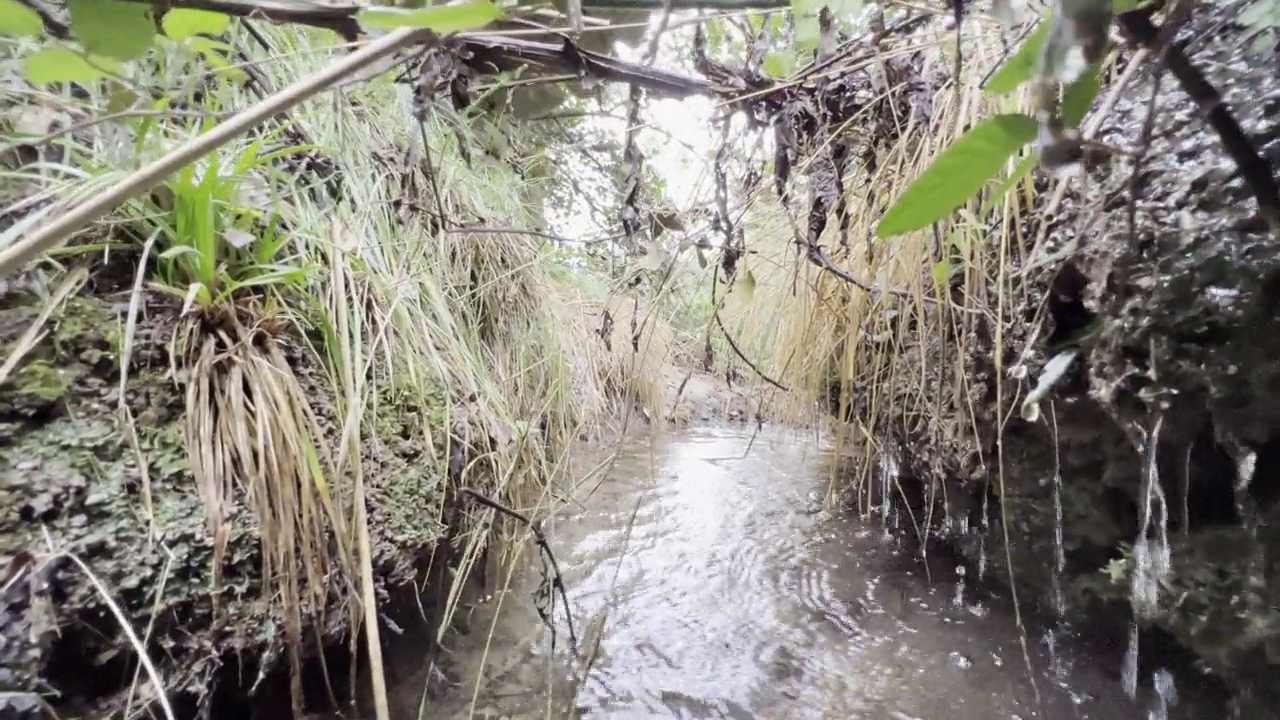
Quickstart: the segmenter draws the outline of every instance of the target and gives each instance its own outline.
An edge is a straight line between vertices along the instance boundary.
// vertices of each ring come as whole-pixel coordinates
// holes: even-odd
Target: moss
[[[433,447],[432,441],[439,443],[445,415],[443,390],[431,388],[424,391],[384,390],[374,416],[374,436],[366,445],[366,476],[369,480],[369,501],[370,522],[381,547],[379,563],[392,578],[409,579],[413,573],[413,561],[424,552],[432,549],[445,528],[439,519],[445,489],[437,453],[444,445]]]
[[[57,402],[65,396],[71,385],[70,374],[44,360],[35,360],[26,363],[17,370],[12,380],[13,386],[11,392],[17,393],[13,404],[37,408],[44,408]]]

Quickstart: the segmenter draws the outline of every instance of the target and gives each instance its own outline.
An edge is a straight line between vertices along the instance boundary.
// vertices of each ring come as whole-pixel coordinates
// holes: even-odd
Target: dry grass
[[[615,295],[602,299],[578,287],[561,285],[555,293],[556,315],[569,341],[565,347],[574,381],[577,412],[587,426],[597,431],[612,429],[630,410],[637,409],[654,419],[661,418],[667,397],[668,384],[677,364],[675,331],[647,301]],[[604,321],[606,311],[611,322]]]
[[[443,117],[416,124],[408,91],[383,80],[346,88],[307,102],[296,114],[310,140],[336,165],[344,194],[332,204],[308,192],[310,175],[258,168],[226,205],[209,205],[210,215],[266,204],[287,223],[288,237],[275,261],[295,270],[284,277],[258,270],[229,278],[226,294],[185,284],[171,246],[195,241],[181,236],[142,254],[125,337],[133,337],[139,311],[177,314],[170,352],[173,376],[186,390],[185,445],[215,546],[215,583],[229,539],[235,506],[249,507],[262,543],[263,592],[283,616],[291,659],[295,712],[300,711],[300,648],[307,628],[323,626],[325,613],[336,609],[367,633],[377,716],[388,716],[374,600],[377,587],[365,501],[386,487],[365,472],[369,449],[383,442],[384,420],[403,420],[403,406],[423,410],[408,421],[430,463],[420,471],[471,487],[512,507],[543,506],[555,450],[634,403],[654,414],[660,410],[671,331],[640,307],[640,351],[632,350],[631,302],[590,300],[576,289],[552,284],[529,235],[499,232],[450,233],[429,218],[436,211],[450,223],[473,225],[498,217],[506,227],[536,227],[537,212],[509,168],[482,157],[467,165]],[[81,197],[185,139],[191,131],[177,114],[133,123],[106,123],[62,138],[65,160],[53,173],[19,170],[3,179],[24,193],[1,209],[19,207],[40,196]],[[268,86],[281,87],[342,55],[320,33],[261,27],[269,52],[240,37]],[[509,561],[518,530],[497,522],[497,536],[484,524],[450,528],[462,551],[439,631],[443,634],[482,549],[496,540]],[[94,229],[92,243],[61,251],[62,264],[45,263],[56,274],[103,249],[102,240],[166,215],[147,199]],[[85,103],[70,96],[26,91],[7,105],[46,108],[75,120],[100,112],[108,98],[94,93]],[[161,61],[136,77],[138,86],[182,91],[191,68],[163,51]],[[210,112],[240,109],[257,98],[242,86],[213,83],[202,100]],[[602,306],[616,318],[609,351],[594,332]],[[436,495],[422,525],[443,524],[448,487]],[[200,256],[210,270],[244,270],[232,260]],[[250,149],[248,139],[225,148],[224,162]],[[158,301],[160,285],[185,301],[179,314],[174,302]],[[403,210],[397,202],[407,197],[431,210]],[[122,140],[138,152],[121,155]],[[9,46],[19,56],[31,47]]]
[[[841,386],[841,415],[852,397],[857,410],[851,441],[865,460],[854,482],[863,487],[882,453],[893,452],[892,439],[906,437],[926,423],[936,436],[972,437],[974,411],[969,391],[972,358],[961,341],[981,322],[995,329],[1022,291],[1005,262],[1016,251],[1011,230],[1018,222],[1019,204],[999,202],[985,215],[976,200],[939,228],[946,259],[937,260],[934,233],[926,230],[884,240],[871,239],[882,213],[965,127],[995,113],[1025,109],[1024,98],[991,98],[978,88],[985,71],[1001,61],[1002,53],[993,26],[971,23],[967,25],[964,82],[958,94],[950,83],[935,89],[928,125],[900,123],[897,141],[877,147],[878,171],[870,176],[858,171],[845,179],[850,211],[850,248],[842,251],[834,218],[821,240],[836,264],[877,291],[872,293],[848,284],[797,256],[791,224],[775,197],[755,197],[746,217],[747,245],[761,255],[753,265],[757,283],[754,303],[727,306],[723,315],[762,366],[794,390],[778,398],[775,412],[798,422],[811,415],[813,399],[827,397],[833,384]],[[927,39],[937,46],[925,49],[925,67],[949,66],[950,39],[944,34]],[[954,278],[963,291],[952,293],[942,278]],[[902,44],[919,46],[921,38],[904,40]],[[1003,349],[996,337],[996,356]],[[859,133],[856,123],[847,132]]]

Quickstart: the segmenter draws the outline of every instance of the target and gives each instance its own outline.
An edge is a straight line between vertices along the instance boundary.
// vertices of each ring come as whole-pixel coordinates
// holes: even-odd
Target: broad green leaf
[[[89,53],[125,61],[137,59],[145,55],[154,43],[155,29],[150,5],[122,0],[68,0],[67,5],[70,16],[70,25],[75,36]]]
[[[176,41],[180,41],[193,35],[202,34],[215,37],[225,33],[230,23],[230,17],[222,13],[195,9],[179,8],[168,11],[162,18],[162,27],[166,36]]]
[[[16,0],[0,0],[0,36],[21,37],[40,37],[44,30],[42,21],[38,13]]]
[[[777,78],[782,78],[789,77],[794,72],[796,64],[796,58],[794,53],[790,52],[770,52],[765,55],[763,62],[763,66],[766,72],[770,75]]]
[[[1065,127],[1074,128],[1078,126],[1089,109],[1100,90],[1098,65],[1094,64],[1087,68],[1077,80],[1070,85],[1064,93],[1060,109],[1060,115]]]
[[[503,16],[502,10],[488,0],[473,0],[463,5],[443,5],[410,11],[405,11],[382,7],[361,10],[356,17],[363,30],[387,30],[406,27],[416,27],[429,29],[439,34],[446,34],[478,29]]]
[[[105,75],[104,70],[94,66],[83,56],[66,47],[52,46],[34,52],[25,59],[23,69],[28,81],[37,86],[66,82],[85,84],[102,79]]]
[[[925,227],[945,217],[976,194],[986,182],[995,177],[1009,157],[1036,137],[1038,126],[1033,118],[1020,114],[1000,114],[985,120],[972,128],[938,156],[923,173],[906,190],[886,213],[877,229],[877,237],[889,237]]]
[[[1039,57],[1046,35],[1049,23],[1042,20],[1014,54],[990,78],[983,89],[995,95],[1005,95],[1015,90],[1032,75]]]
[[[1037,153],[1031,153],[1019,161],[1006,179],[1005,178],[991,195],[991,203],[997,202],[1020,181],[1028,175],[1038,165],[1038,157]]]

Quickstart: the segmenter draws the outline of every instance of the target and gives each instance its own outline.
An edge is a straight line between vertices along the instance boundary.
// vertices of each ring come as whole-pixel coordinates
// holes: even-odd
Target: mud
[[[1140,684],[1150,684],[1152,665],[1141,660],[1143,648],[1174,647],[1190,652],[1203,670],[1232,689],[1241,717],[1271,717],[1280,697],[1274,678],[1280,653],[1280,421],[1280,244],[1255,222],[1256,205],[1218,139],[1170,74],[1159,84],[1150,146],[1137,173],[1131,158],[1117,155],[1090,170],[1082,192],[1079,178],[1056,217],[1029,214],[1025,245],[1011,268],[1019,292],[1026,281],[1027,303],[1008,314],[1001,333],[987,321],[972,322],[949,344],[964,346],[965,388],[943,373],[935,377],[940,398],[961,397],[936,423],[900,425],[911,429],[889,440],[903,452],[903,477],[914,489],[917,508],[930,496],[938,502],[936,535],[1003,584],[1013,582],[1051,617],[1061,610],[1064,627],[1091,627],[1103,636],[1129,637],[1135,570],[1154,575],[1154,611],[1138,618]],[[1235,19],[1245,2],[1199,5],[1179,37],[1192,61],[1219,90],[1274,172],[1280,153],[1280,56],[1249,54]],[[1153,76],[1144,68],[1108,115],[1099,139],[1117,147],[1138,148],[1151,104]],[[1020,417],[1019,405],[1062,340],[1082,342],[1081,353],[1033,422]],[[1159,494],[1143,484],[1152,469],[1166,501],[1169,569],[1133,558],[1162,550]],[[1002,368],[1005,406],[997,407],[996,368]],[[1065,567],[1055,572],[1055,536],[1061,537]],[[928,350],[935,363],[953,352],[942,346]],[[1145,508],[1156,521],[1143,531]],[[1031,243],[1044,228],[1046,242]]]

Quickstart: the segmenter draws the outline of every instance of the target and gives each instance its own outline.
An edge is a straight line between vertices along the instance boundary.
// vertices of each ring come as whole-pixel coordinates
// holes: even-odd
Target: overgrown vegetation
[[[140,186],[104,217],[5,285],[4,355],[6,508],[42,507],[5,520],[7,693],[52,683],[62,712],[124,713],[209,711],[232,712],[249,688],[276,682],[276,657],[287,657],[286,709],[301,717],[309,701],[302,679],[333,643],[348,643],[370,667],[376,711],[386,717],[378,606],[421,581],[444,583],[442,601],[420,622],[447,629],[459,595],[491,546],[504,548],[524,530],[456,505],[456,489],[465,486],[513,507],[540,507],[562,448],[579,434],[599,432],[635,403],[656,420],[664,416],[670,348],[662,318],[646,316],[643,345],[597,339],[591,316],[609,302],[621,321],[633,311],[619,298],[583,297],[577,280],[554,282],[534,231],[542,225],[538,183],[517,180],[521,159],[480,156],[470,144],[493,114],[438,104],[431,95],[396,86],[390,74],[325,93],[241,136],[225,138],[151,187]],[[9,264],[32,228],[114,188],[177,148],[204,140],[230,117],[329,66],[345,53],[327,31],[232,20],[225,14],[176,7],[157,21],[149,4],[71,3],[43,19],[25,3],[5,2],[5,68],[22,72],[6,81],[2,249]],[[484,2],[464,7],[360,11],[366,28],[409,23],[447,32],[490,22],[496,9]],[[79,665],[121,676],[89,687],[56,669]],[[254,683],[228,682],[220,667],[229,663]],[[81,559],[95,585],[57,560]],[[92,624],[104,607],[117,612],[118,623]],[[159,671],[127,677],[140,658]],[[322,673],[341,695],[335,668]],[[136,628],[132,652],[119,647]]]
[[[11,614],[26,623],[3,650],[29,689],[52,668],[98,652],[123,677],[163,649],[176,673],[160,682],[155,666],[80,699],[126,715],[172,693],[194,704],[235,651],[260,655],[237,670],[269,677],[284,656],[292,713],[305,712],[304,665],[338,642],[364,648],[377,716],[388,716],[377,609],[414,581],[443,587],[432,623],[437,641],[490,545],[511,557],[520,528],[454,499],[463,486],[510,507],[544,508],[559,455],[574,437],[602,434],[631,407],[662,423],[696,367],[748,385],[775,416],[800,424],[822,404],[861,459],[846,489],[865,505],[898,495],[920,536],[976,520],[983,567],[989,542],[1015,591],[1024,568],[1034,588],[1060,588],[1069,557],[1082,568],[1079,593],[1104,598],[1096,575],[1168,546],[1151,517],[1169,517],[1158,439],[1175,394],[1208,419],[1212,446],[1240,464],[1271,442],[1270,429],[1237,428],[1205,407],[1242,393],[1182,346],[1210,343],[1250,368],[1265,364],[1234,352],[1241,328],[1266,316],[1278,212],[1274,162],[1232,111],[1182,38],[1200,17],[1220,13],[1254,49],[1275,31],[1264,3],[1061,3],[1006,27],[959,4],[940,14],[795,1],[788,10],[726,12],[694,24],[662,11],[636,62],[610,58],[576,32],[519,23],[485,0],[408,9],[302,4],[282,10],[234,2],[174,3],[164,11],[133,0],[73,0],[56,6],[0,0],[7,76],[0,270],[6,277],[0,382],[10,505],[23,510],[6,528]],[[1143,163],[1186,124],[1156,117],[1166,70],[1240,181],[1194,209],[1209,227],[1224,206],[1240,210],[1228,226],[1251,257],[1199,282],[1176,258],[1211,255],[1218,241],[1186,241],[1140,201]],[[713,145],[692,197],[675,197],[644,157],[646,98],[713,97]],[[1072,473],[1120,490],[1115,523],[1064,549],[1061,524],[1084,523],[1093,495],[1063,497],[1062,478]],[[1191,309],[1169,320],[1141,300],[1176,281],[1193,289],[1165,299],[1175,308],[1213,281],[1258,299],[1249,311]],[[124,621],[55,638],[50,598],[67,597]],[[1265,498],[1249,476],[1227,486],[1252,551]],[[1110,427],[1134,449],[1089,451],[1072,426]],[[689,74],[653,68],[660,42],[680,37]],[[606,82],[593,98],[570,100],[554,85],[575,77]],[[103,578],[89,587],[51,559],[71,554]],[[1165,584],[1221,593],[1204,568]],[[122,627],[147,628],[130,659],[118,658]],[[905,470],[894,488],[871,480],[886,457]],[[85,517],[113,519],[114,548],[87,530]],[[114,488],[86,515],[84,485]],[[583,220],[599,237],[566,233],[552,221]],[[1124,96],[1150,77],[1150,109]],[[1058,528],[1054,548],[1037,545],[1036,523]],[[596,108],[621,128],[614,134],[587,119]],[[190,643],[170,640],[177,627],[206,636]],[[1090,430],[1077,432],[1097,446],[1118,444]],[[282,628],[251,638],[243,628]]]

